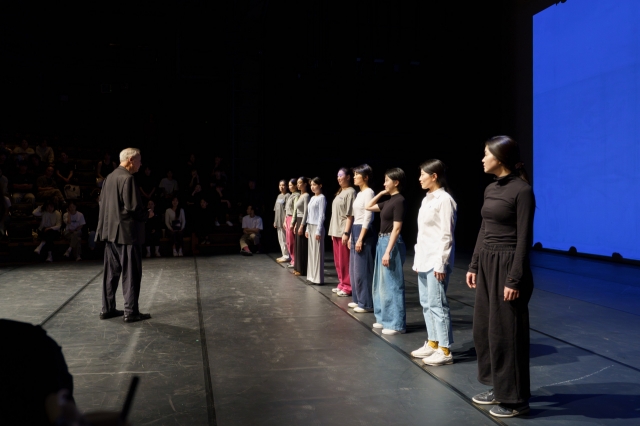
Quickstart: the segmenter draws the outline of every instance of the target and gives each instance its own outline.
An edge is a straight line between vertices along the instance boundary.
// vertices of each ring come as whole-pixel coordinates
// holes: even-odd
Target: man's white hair
[[[126,148],[120,152],[119,158],[121,163],[129,160],[133,157],[140,154],[140,150],[136,148]]]

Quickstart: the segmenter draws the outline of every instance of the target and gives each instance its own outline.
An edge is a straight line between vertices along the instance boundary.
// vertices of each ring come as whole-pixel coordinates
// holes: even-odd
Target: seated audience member
[[[197,185],[193,188],[190,188],[190,192],[187,198],[187,202],[186,203],[189,208],[196,206],[200,203],[200,201],[204,195],[204,193],[201,185]]]
[[[165,212],[165,224],[170,234],[170,239],[172,243],[173,256],[183,256],[183,234],[186,224],[185,212],[180,206],[178,197],[172,197],[171,206]]]
[[[0,155],[4,154],[7,159],[11,154],[12,152],[9,148],[8,149],[4,140],[0,140]]]
[[[81,255],[82,229],[86,223],[84,216],[81,212],[77,211],[77,207],[74,201],[70,200],[67,205],[67,211],[63,216],[62,220],[65,226],[63,234],[63,237],[71,243],[64,255],[67,259],[71,254],[73,249],[75,249],[76,261],[81,261]]]
[[[248,246],[249,243],[252,243],[258,247],[260,240],[260,233],[263,229],[263,224],[261,216],[256,215],[253,206],[249,205],[247,208],[247,215],[243,217],[242,222],[243,234],[240,240],[241,253],[246,256],[251,256],[252,253]]]
[[[151,175],[152,171],[150,166],[146,166],[143,173],[136,176],[136,180],[138,184],[143,200],[143,202],[147,203],[154,198],[156,191],[157,186],[157,182],[153,176]]]
[[[12,176],[16,170],[15,163],[9,160],[9,155],[5,154],[5,153],[0,151],[0,168],[2,168],[4,172],[7,176]]]
[[[57,163],[55,176],[60,188],[64,189],[64,185],[71,184],[74,172],[74,166],[69,160],[68,155],[64,152],[60,152],[60,161]]]
[[[12,198],[13,204],[24,202],[33,204],[35,200],[35,187],[32,177],[27,172],[27,164],[24,162],[19,164],[18,173],[14,175],[11,182],[12,191]]]
[[[12,152],[14,156],[16,162],[26,161],[29,155],[33,155],[35,152],[29,145],[27,138],[23,138],[18,146],[16,146]]]
[[[75,404],[73,396],[73,378],[69,372],[61,348],[40,326],[0,318],[0,333],[3,343],[3,349],[0,353],[0,391],[0,424],[5,425],[52,426],[115,426],[119,424],[119,412],[98,412],[82,414]]]
[[[8,178],[3,174],[3,170],[0,166],[0,195],[4,196],[8,196],[9,194],[9,183]]]
[[[6,237],[6,231],[8,227],[9,215],[11,204],[9,197],[0,195],[0,238]]]
[[[102,160],[97,164],[96,171],[96,177],[98,186],[101,187],[103,182],[106,177],[118,167],[116,163],[112,161],[110,155],[107,151],[104,155]]]
[[[44,207],[41,211],[41,222],[38,228],[38,237],[41,241],[37,248],[33,251],[39,255],[40,255],[43,248],[47,255],[46,262],[52,262],[53,260],[52,253],[54,245],[54,241],[58,239],[60,235],[61,221],[61,215],[59,211],[55,210],[55,203],[53,200],[49,200],[42,206]],[[34,210],[34,216],[39,214]]]
[[[173,177],[173,173],[170,169],[165,177],[160,181],[159,186],[162,190],[163,196],[165,199],[170,200],[176,195],[179,189],[177,181]]]
[[[190,177],[189,190],[192,191],[196,186],[200,186],[201,182],[200,178],[196,169],[192,169],[194,170],[191,170]]]
[[[36,154],[35,154],[28,157],[27,163],[28,167],[27,172],[30,174],[36,179],[45,173],[46,167],[40,159],[40,157]]]
[[[146,256],[147,258],[151,257],[151,247],[154,247],[155,251],[155,257],[161,257],[159,249],[159,241],[163,226],[163,220],[162,216],[157,214],[155,210],[155,203],[152,199],[147,202],[147,209],[154,212],[154,216],[146,221],[145,226],[145,238]]]
[[[44,164],[49,165],[54,164],[54,153],[52,148],[48,144],[48,140],[45,138],[43,138],[39,145],[35,148],[35,152],[39,157]]]
[[[196,246],[200,243],[207,245],[210,245],[209,236],[213,230],[214,217],[206,199],[201,197],[200,201],[198,206],[194,208],[192,218],[194,219],[190,219],[192,232],[191,235],[192,249],[193,255],[200,254]]]
[[[63,199],[64,198],[61,192],[58,188],[57,184],[54,178],[53,179],[54,170],[53,166],[48,166],[45,171],[45,174],[41,176],[37,179],[37,198],[42,199],[50,198],[55,197],[59,199]]]
[[[198,167],[198,163],[196,159],[196,155],[193,153],[191,153],[188,160],[186,164],[186,170],[188,170],[188,171],[196,169]]]
[[[220,223],[225,223],[229,226],[233,226],[233,224],[230,220],[230,215],[232,206],[231,199],[226,193],[224,183],[220,182],[212,193],[212,205],[214,213],[216,218],[215,223],[214,221],[215,226],[220,226]]]

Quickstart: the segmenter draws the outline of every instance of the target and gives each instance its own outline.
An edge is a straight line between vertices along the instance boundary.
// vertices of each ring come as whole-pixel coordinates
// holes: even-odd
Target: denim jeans
[[[372,230],[368,230],[363,242],[361,253],[356,252],[356,242],[359,238],[362,231],[362,225],[354,225],[351,229],[351,246],[350,263],[349,268],[351,281],[353,302],[358,304],[359,308],[369,309],[373,309],[372,287],[375,259],[375,246],[377,235]]]
[[[439,282],[435,277],[433,268],[427,272],[418,272],[419,295],[420,301],[423,308],[423,312],[429,340],[438,341],[440,346],[449,348],[453,341],[453,336],[451,323],[450,310],[446,295],[449,279],[451,272],[451,268],[447,267],[446,272],[446,276],[443,282]]]
[[[377,322],[382,324],[383,328],[400,331],[406,329],[405,288],[403,269],[403,265],[406,257],[406,248],[401,235],[399,237],[390,253],[389,267],[382,266],[382,258],[385,253],[390,239],[389,235],[379,236],[376,252],[376,257],[373,281],[373,294],[374,312]]]

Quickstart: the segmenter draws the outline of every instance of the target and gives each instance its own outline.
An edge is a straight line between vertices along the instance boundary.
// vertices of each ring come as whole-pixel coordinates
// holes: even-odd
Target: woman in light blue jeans
[[[376,322],[373,327],[382,329],[382,333],[390,336],[406,332],[405,286],[404,281],[403,266],[406,256],[406,247],[400,234],[405,213],[405,198],[400,194],[405,178],[404,170],[397,168],[386,170],[384,185],[385,189],[376,195],[368,204],[366,210],[374,212],[380,212],[380,232],[377,245],[373,281],[372,295]],[[379,203],[380,198],[386,195],[391,197],[387,200]]]
[[[450,310],[446,295],[454,257],[454,233],[457,211],[457,205],[446,189],[445,165],[439,160],[429,160],[420,165],[421,172],[419,180],[422,187],[428,191],[422,202],[418,217],[418,233],[413,268],[418,274],[419,294],[428,335],[428,339],[422,347],[412,352],[412,356],[422,358],[426,365],[444,365],[453,363],[450,347],[453,341]]]

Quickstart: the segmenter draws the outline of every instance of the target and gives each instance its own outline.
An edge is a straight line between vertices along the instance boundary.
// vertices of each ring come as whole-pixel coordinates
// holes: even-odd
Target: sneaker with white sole
[[[432,366],[446,365],[453,364],[453,358],[451,352],[447,356],[441,348],[438,348],[432,355],[422,360],[424,364]]]
[[[383,327],[383,325],[379,323],[377,323],[377,322],[372,325],[373,328],[382,329]]]
[[[472,397],[472,401],[475,403],[483,405],[499,404],[499,403],[495,398],[494,391],[495,390],[491,389],[490,390],[483,392]]]
[[[373,312],[373,309],[361,308],[357,306],[354,308],[354,312],[359,313],[368,313]]]
[[[349,297],[352,295],[341,290],[339,290],[336,294],[341,297]]]
[[[492,407],[490,411],[491,415],[496,417],[507,418],[513,417],[529,413],[530,409],[529,405],[525,403],[520,405],[512,404],[506,405],[502,404]]]
[[[71,248],[67,248],[69,249],[65,252],[63,256],[67,258],[69,258],[72,250]]]
[[[354,308],[358,307],[358,304],[354,302],[350,302],[349,304],[348,302],[348,307],[350,308]]]
[[[418,358],[426,358],[432,355],[436,350],[428,344],[427,340],[424,345],[420,348],[411,352],[411,356]]]
[[[338,293],[336,292],[341,291],[337,288],[338,287],[332,289],[333,294],[334,293]]]
[[[48,255],[46,259],[47,262],[53,262],[52,253],[53,252],[48,252]]]
[[[174,249],[173,250],[173,256],[176,257],[178,256],[178,252]]]
[[[183,251],[181,247],[178,252],[178,256],[181,257],[183,257]]]
[[[383,327],[382,334],[389,335],[405,334],[405,330],[403,329],[401,330],[385,329]]]

